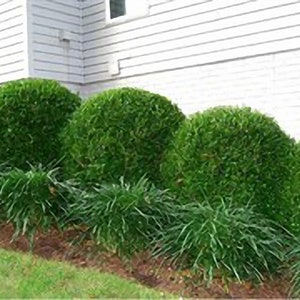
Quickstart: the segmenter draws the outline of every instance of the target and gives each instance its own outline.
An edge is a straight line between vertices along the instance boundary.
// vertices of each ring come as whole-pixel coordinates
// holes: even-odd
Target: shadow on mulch
[[[77,234],[75,230],[69,230],[63,233],[53,230],[47,234],[38,233],[35,238],[34,254],[46,259],[61,261],[66,261],[80,267],[90,267],[105,272],[116,274],[124,278],[137,281],[146,286],[186,297],[199,298],[261,298],[266,299],[275,298],[287,299],[289,284],[286,280],[278,279],[255,286],[248,282],[242,283],[232,283],[226,288],[220,280],[216,280],[208,287],[198,281],[187,271],[179,271],[157,259],[150,258],[149,254],[145,253],[141,254],[130,261],[121,260],[117,255],[101,251],[95,251],[95,247],[87,242],[83,245],[75,245],[70,243]],[[6,249],[25,252],[29,252],[29,244],[25,237],[21,237],[11,244],[13,229],[10,224],[0,225],[0,247]]]

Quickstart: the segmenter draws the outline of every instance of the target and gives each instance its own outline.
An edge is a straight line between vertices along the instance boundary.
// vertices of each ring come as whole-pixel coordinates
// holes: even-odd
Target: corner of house
[[[31,11],[32,0],[21,0],[23,5],[24,31],[24,78],[34,77],[33,61],[32,40],[32,18]]]

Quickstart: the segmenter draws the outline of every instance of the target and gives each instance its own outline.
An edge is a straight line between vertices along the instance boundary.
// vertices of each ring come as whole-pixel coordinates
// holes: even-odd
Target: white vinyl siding
[[[149,15],[123,23],[107,25],[105,21],[105,0],[85,0],[83,7],[83,17],[87,25],[83,27],[84,85],[81,93],[87,96],[106,89],[121,86],[136,86],[166,95],[180,106],[187,115],[217,105],[247,105],[273,116],[287,132],[300,139],[300,1],[292,0],[175,0],[149,0]]]
[[[24,50],[26,41],[24,41],[26,27],[25,24],[25,5],[23,0],[2,0],[0,3],[0,83],[25,77],[25,54]]]
[[[144,1],[146,10],[132,18],[121,17],[107,22],[107,0],[1,0],[0,5],[0,82],[20,78],[26,76],[56,79],[86,97],[109,88],[124,86],[135,86],[165,95],[178,104],[187,115],[217,105],[247,105],[273,116],[287,132],[300,139],[300,0],[129,0],[133,1]],[[28,15],[24,15],[26,6]]]
[[[141,88],[164,95],[179,105],[183,112],[188,115],[218,105],[226,105],[249,106],[267,114],[275,118],[286,132],[300,140],[300,51],[288,51],[280,53],[218,63],[147,74],[143,75],[105,81],[86,85],[82,92],[86,96],[91,95],[106,89],[124,86],[132,86]]]
[[[32,44],[31,63],[33,71],[32,77],[38,77],[56,79],[74,88],[79,91],[80,87],[83,82],[83,60],[82,51],[81,18],[81,9],[80,2],[76,0],[28,0],[31,4],[31,42]]]
[[[89,22],[89,26],[83,29],[83,45],[85,65],[85,83],[110,80],[112,76],[109,72],[111,65],[118,65],[120,70],[119,78],[187,67],[221,61],[271,53],[298,48],[300,44],[300,1],[286,0],[212,0],[192,0],[156,1],[150,0],[149,16],[125,23],[107,26],[101,20],[105,19],[104,0],[84,1],[83,15],[85,19],[85,12],[92,7],[94,14],[98,15],[94,23]]]

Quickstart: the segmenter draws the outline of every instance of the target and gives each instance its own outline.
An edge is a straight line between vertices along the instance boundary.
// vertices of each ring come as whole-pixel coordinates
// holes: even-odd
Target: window
[[[106,0],[107,6],[107,20],[110,21],[129,19],[146,15],[148,11],[148,0]]]
[[[118,17],[123,16],[127,13],[126,12],[125,0],[110,0],[110,19],[113,19]]]

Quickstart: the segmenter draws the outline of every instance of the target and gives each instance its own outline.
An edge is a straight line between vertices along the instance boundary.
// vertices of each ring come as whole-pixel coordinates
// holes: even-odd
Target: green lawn
[[[125,280],[113,275],[100,273],[94,270],[82,269],[77,268],[68,264],[43,260],[33,256],[16,253],[0,249],[0,298],[97,298],[143,298],[150,299],[163,297],[162,293],[144,287],[136,283]]]

